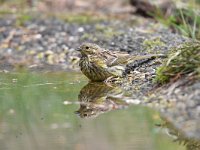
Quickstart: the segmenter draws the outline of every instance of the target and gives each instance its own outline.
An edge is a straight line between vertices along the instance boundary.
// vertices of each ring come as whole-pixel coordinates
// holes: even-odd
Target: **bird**
[[[80,69],[85,76],[91,81],[96,82],[106,82],[110,79],[114,77],[119,77],[119,78],[123,77],[123,72],[124,74],[127,65],[137,60],[153,58],[161,56],[164,56],[161,54],[153,54],[140,56],[131,55],[125,52],[115,51],[111,51],[101,47],[99,45],[92,43],[83,43],[76,49],[79,51],[81,55],[80,59],[79,64]]]

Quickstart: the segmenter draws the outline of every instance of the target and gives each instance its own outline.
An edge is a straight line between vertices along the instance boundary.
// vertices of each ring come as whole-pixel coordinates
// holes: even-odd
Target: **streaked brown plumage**
[[[87,118],[96,117],[101,114],[115,109],[119,109],[128,106],[128,104],[126,101],[127,97],[124,96],[124,92],[123,89],[117,86],[107,85],[106,83],[102,82],[90,82],[82,88],[79,94],[78,98],[80,103],[80,108],[75,112],[82,118]]]
[[[123,73],[125,70],[126,65],[134,61],[144,59],[160,56],[161,55],[156,54],[140,56],[134,56],[127,53],[122,52],[105,50],[97,45],[92,43],[85,43],[80,46],[78,50],[80,51],[81,55],[79,65],[82,72],[85,75],[92,81],[104,81],[109,78],[112,77],[122,77]]]

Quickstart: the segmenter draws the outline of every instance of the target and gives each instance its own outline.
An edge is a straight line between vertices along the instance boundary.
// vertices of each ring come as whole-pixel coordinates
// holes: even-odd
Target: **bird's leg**
[[[120,77],[119,77],[112,76],[108,78],[103,82],[108,83],[120,83],[119,80],[120,82],[122,78]]]
[[[115,78],[113,77],[115,76],[111,76],[109,77],[105,80],[103,81],[106,83],[108,83],[112,81],[111,79]]]

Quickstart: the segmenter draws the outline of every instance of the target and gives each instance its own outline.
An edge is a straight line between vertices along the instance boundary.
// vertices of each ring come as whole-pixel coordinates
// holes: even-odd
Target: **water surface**
[[[166,134],[166,129],[155,125],[164,122],[160,118],[157,112],[149,108],[137,105],[130,105],[118,96],[122,93],[119,88],[106,87],[103,85],[87,85],[87,79],[80,74],[76,73],[45,73],[41,74],[27,73],[0,73],[0,149],[5,150],[42,150],[46,149],[51,150],[134,150],[169,150],[173,149],[180,150],[184,150],[184,147],[173,141],[171,137]]]

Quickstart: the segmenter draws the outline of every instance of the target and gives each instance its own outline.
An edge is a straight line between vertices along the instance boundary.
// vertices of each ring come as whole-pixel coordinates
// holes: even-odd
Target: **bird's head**
[[[98,53],[101,49],[98,45],[91,43],[85,43],[81,45],[78,49],[78,52],[79,50],[82,55],[87,55],[85,56],[90,55],[94,55],[98,54]]]

